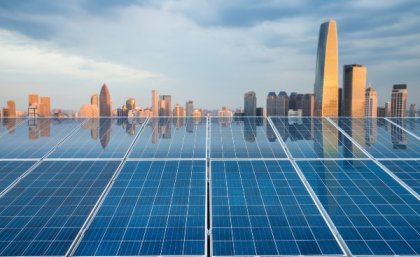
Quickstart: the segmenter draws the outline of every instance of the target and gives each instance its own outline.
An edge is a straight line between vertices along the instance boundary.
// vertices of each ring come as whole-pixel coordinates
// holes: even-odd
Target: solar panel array
[[[269,255],[310,256],[331,255],[335,256],[420,255],[420,118],[379,118],[375,119],[325,118],[244,117],[235,119],[223,117],[152,117],[148,118],[36,119],[3,119],[0,125],[0,256],[254,256]]]

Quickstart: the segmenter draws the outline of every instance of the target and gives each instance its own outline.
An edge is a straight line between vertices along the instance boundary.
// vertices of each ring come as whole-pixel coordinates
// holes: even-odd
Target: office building
[[[127,111],[134,111],[136,106],[136,102],[134,98],[128,98],[130,99],[126,100],[126,105]]]
[[[51,110],[50,97],[47,97],[43,96],[45,97],[40,97],[40,101],[38,109],[39,109],[38,112],[39,116],[46,117],[50,117],[51,115]]]
[[[256,116],[259,117],[263,117],[265,116],[264,112],[264,108],[262,107],[257,107],[256,110]]]
[[[30,105],[34,106],[38,105],[39,101],[39,96],[36,94],[29,94],[28,97],[28,106],[32,106]]]
[[[366,89],[365,94],[365,116],[368,117],[377,117],[377,95],[376,90],[372,87],[370,87]]]
[[[386,111],[385,107],[377,107],[377,117],[386,117]]]
[[[277,96],[275,92],[269,92],[268,96],[267,94],[266,104],[267,116],[278,116],[277,111],[278,109],[276,103],[277,105]]]
[[[394,117],[404,117],[406,116],[406,112],[407,96],[408,95],[407,90],[407,85],[405,84],[395,84],[397,85],[393,85],[393,88],[391,98],[391,116]]]
[[[365,117],[365,98],[366,82],[366,78],[367,68],[359,64],[353,64],[351,65],[345,65],[343,71],[343,106],[342,115],[348,117]]]
[[[289,98],[286,92],[285,91],[281,91],[278,95],[277,100],[276,107],[277,105],[277,115],[280,116],[287,116],[288,114],[289,102]]]
[[[409,117],[416,117],[416,104],[410,104],[409,115]]]
[[[338,88],[338,116],[342,116],[342,110],[343,106],[342,105],[343,101],[342,97],[343,99],[343,92],[342,88]]]
[[[251,91],[244,94],[244,116],[256,116],[256,109],[257,101],[255,92]]]
[[[385,105],[385,117],[391,117],[391,102],[389,101],[390,102],[386,102]]]
[[[314,94],[306,94],[303,96],[302,109],[302,116],[310,117],[314,116]]]
[[[112,109],[111,105],[110,94],[106,84],[103,84],[103,85],[101,89],[99,97],[100,103],[99,109],[101,118],[102,117],[108,117],[112,116]]]
[[[171,100],[171,96],[169,95],[161,95],[159,98],[159,116],[172,116]]]
[[[7,103],[8,117],[16,117],[17,115],[15,101],[11,100],[8,100]]]
[[[173,116],[178,117],[185,116],[184,108],[181,105],[177,104],[176,104],[173,111]]]
[[[297,98],[298,94],[296,92],[292,92],[289,97],[289,105],[288,109],[291,110],[297,110]]]
[[[193,101],[189,100],[191,101],[187,101],[185,105],[185,110],[186,116],[193,116],[194,108]]]
[[[333,19],[329,21],[321,24],[319,35],[316,64],[316,70],[314,87],[315,99],[315,115],[320,116],[338,116],[338,51],[337,32],[336,23]]]
[[[156,117],[157,116],[159,116],[159,101],[158,92],[156,90],[152,90],[152,115]]]
[[[98,95],[96,94],[95,94],[91,96],[91,105],[99,106],[98,105],[98,101],[99,103],[98,99]]]

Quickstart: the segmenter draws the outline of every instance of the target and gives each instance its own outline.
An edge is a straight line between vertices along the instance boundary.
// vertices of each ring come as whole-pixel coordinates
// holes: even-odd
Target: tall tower
[[[15,101],[11,100],[8,100],[7,102],[8,116],[11,117],[16,117],[16,108]]]
[[[191,101],[187,101],[185,107],[186,116],[192,116],[194,111],[193,101],[189,100]]]
[[[304,97],[302,105],[302,116],[310,117],[314,116],[314,95],[312,94],[305,94]]]
[[[50,97],[40,97],[40,106],[39,115],[42,116],[47,117],[51,116],[51,110]]]
[[[248,92],[244,94],[244,116],[256,116],[256,103],[257,101],[255,92],[251,91]]]
[[[172,116],[171,99],[171,95],[161,95],[159,98],[159,116]]]
[[[397,85],[393,85],[393,87],[391,99],[391,116],[394,117],[404,117],[406,116],[406,112],[407,94],[408,96],[407,89],[407,85],[405,84],[395,84]]]
[[[286,92],[284,91],[280,91],[277,98],[277,104],[276,104],[278,112],[277,112],[279,116],[288,116],[289,102],[289,98]]]
[[[315,115],[320,116],[338,116],[338,45],[336,24],[335,20],[330,20],[322,24],[321,25],[319,35],[318,47],[317,51],[316,70],[314,87],[315,99]]]
[[[100,103],[100,116],[103,117],[110,117],[111,115],[111,105],[110,94],[106,84],[103,84],[102,88],[101,89],[99,97]]]
[[[158,92],[156,90],[152,90],[152,111],[153,115],[151,116],[159,116],[159,103]]]
[[[277,95],[274,93],[276,92],[269,92],[269,94],[267,96],[266,102],[266,106],[267,116],[277,116],[277,109],[278,109],[276,105]]]
[[[351,65],[345,65],[343,71],[343,105],[342,116],[353,117],[365,117],[365,96],[366,82],[366,78],[367,68],[359,64],[353,64]]]
[[[377,117],[377,95],[376,90],[372,87],[370,85],[370,87],[366,89],[365,96],[365,116],[368,117]]]
[[[91,105],[99,106],[98,105],[98,96],[99,95],[95,94],[91,96]]]

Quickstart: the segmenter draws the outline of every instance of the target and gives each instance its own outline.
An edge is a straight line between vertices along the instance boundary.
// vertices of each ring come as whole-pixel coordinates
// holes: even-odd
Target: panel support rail
[[[286,154],[291,163],[298,175],[315,204],[320,212],[326,223],[336,240],[343,252],[347,256],[352,257],[353,255],[346,243],[337,229],[335,225],[319,199],[315,193],[301,170],[297,164],[296,160],[292,156],[285,143],[282,139],[277,129],[269,116],[267,119],[275,134],[279,142]]]
[[[414,137],[419,140],[420,140],[420,137],[413,133],[407,129],[403,127],[397,123],[387,118],[383,118],[387,121],[401,129],[410,135]]]
[[[149,119],[148,116],[142,125],[137,134],[131,143],[123,158],[114,173],[107,185],[105,187],[102,193],[91,211],[79,231],[66,253],[64,257],[69,257],[73,256],[73,255],[81,241],[85,233],[89,227],[92,222],[98,211],[112,187],[115,181],[119,175],[127,160],[135,144],[142,133]]]
[[[409,186],[403,181],[399,178],[391,171],[385,166],[381,163],[375,158],[367,151],[355,140],[332,120],[328,117],[325,118],[335,127],[346,137],[355,145],[367,156],[377,165],[383,170],[410,193],[418,200],[420,200],[420,195]]]
[[[28,175],[41,164],[44,159],[45,159],[55,150],[69,138],[75,134],[89,119],[86,119],[78,126],[71,131],[55,145],[43,156],[39,159],[26,171],[16,179],[7,187],[1,192],[0,193],[0,198],[1,198],[8,192],[18,183]]]

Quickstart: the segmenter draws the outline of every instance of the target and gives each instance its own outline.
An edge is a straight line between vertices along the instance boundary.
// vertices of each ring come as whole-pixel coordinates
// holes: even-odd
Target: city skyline
[[[420,105],[418,101],[420,75],[416,72],[420,64],[420,55],[418,50],[419,24],[416,14],[420,8],[417,1],[384,1],[379,8],[373,1],[357,1],[338,3],[300,1],[259,4],[255,3],[245,7],[239,1],[228,4],[220,2],[198,4],[190,2],[183,4],[164,1],[157,4],[129,1],[122,4],[77,1],[70,3],[57,3],[50,1],[23,3],[9,1],[0,3],[1,62],[2,74],[0,81],[1,94],[0,101],[3,107],[8,100],[15,100],[17,110],[26,110],[26,96],[33,92],[51,97],[51,107],[77,110],[86,102],[79,92],[86,92],[86,98],[97,92],[97,86],[106,82],[112,95],[113,107],[120,106],[130,97],[135,98],[138,106],[151,106],[150,93],[152,89],[173,96],[172,103],[182,105],[191,98],[196,106],[215,110],[227,105],[231,108],[243,107],[242,93],[253,90],[257,93],[257,106],[265,106],[265,95],[271,91],[309,93],[313,90],[317,41],[319,24],[331,18],[337,20],[339,55],[339,86],[342,87],[342,68],[345,64],[360,63],[368,68],[368,82],[378,91],[378,107],[391,100],[390,92],[394,84],[407,84],[409,88],[407,103]],[[109,38],[108,33],[118,34],[119,39]],[[137,24],[151,24],[149,29]],[[354,12],[351,16],[346,15],[349,10]],[[202,12],[201,17],[192,14]],[[64,13],[64,18],[56,18]]]

